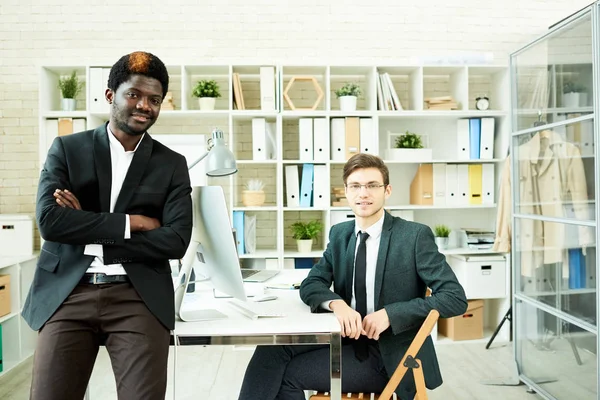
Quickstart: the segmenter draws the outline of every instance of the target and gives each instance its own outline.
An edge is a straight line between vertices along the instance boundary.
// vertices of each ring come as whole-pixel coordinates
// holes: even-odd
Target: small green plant
[[[72,75],[59,78],[58,82],[58,86],[61,92],[63,98],[68,99],[74,99],[79,94],[82,89],[84,83],[79,81],[75,70],[70,74]]]
[[[338,98],[344,96],[354,96],[359,97],[362,93],[362,92],[360,88],[357,84],[353,83],[346,83],[340,88],[334,91],[337,97]]]
[[[434,234],[436,237],[440,237],[444,238],[449,237],[450,231],[449,227],[445,225],[436,225],[434,228]]]
[[[215,80],[201,80],[197,82],[197,83],[192,92],[193,97],[211,97],[216,98],[221,97],[220,90],[219,86]]]
[[[563,86],[563,93],[580,93],[585,92],[585,87],[576,83],[568,81]]]
[[[290,229],[293,234],[293,238],[297,240],[304,240],[315,239],[322,230],[323,226],[321,222],[316,220],[305,222],[300,221],[293,223],[290,227]]]
[[[406,148],[419,149],[424,147],[422,141],[421,136],[417,134],[412,133],[407,130],[406,133],[401,135],[396,138],[395,144],[395,148]]]

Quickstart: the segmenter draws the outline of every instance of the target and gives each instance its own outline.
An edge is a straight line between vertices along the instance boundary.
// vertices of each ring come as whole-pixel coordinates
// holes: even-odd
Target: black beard
[[[140,131],[134,130],[129,126],[125,123],[120,121],[117,121],[117,128],[124,132],[126,134],[130,136],[139,136],[145,133],[146,130],[142,130]]]

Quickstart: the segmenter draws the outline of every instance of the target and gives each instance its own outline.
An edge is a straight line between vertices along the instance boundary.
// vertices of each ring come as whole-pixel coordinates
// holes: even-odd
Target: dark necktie
[[[369,234],[365,232],[359,232],[360,240],[355,261],[355,279],[354,281],[356,301],[356,311],[359,312],[362,318],[366,317],[367,311],[366,288],[366,241],[369,236]]]
[[[367,314],[366,278],[366,241],[370,234],[361,231],[359,233],[360,237],[360,241],[356,255],[355,263],[354,284],[355,291],[356,311],[360,314],[363,319]],[[361,336],[356,342],[354,346],[356,358],[360,361],[365,361],[368,357],[368,341],[366,336]]]

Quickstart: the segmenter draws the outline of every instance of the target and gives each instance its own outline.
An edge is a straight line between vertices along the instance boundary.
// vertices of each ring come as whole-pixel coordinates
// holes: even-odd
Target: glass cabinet
[[[598,351],[598,256],[596,248],[598,206],[598,142],[600,130],[596,121],[600,100],[598,92],[600,31],[599,20],[600,2],[596,2],[554,27],[541,37],[511,55],[511,138],[509,159],[510,177],[502,182],[510,186],[512,214],[510,218],[511,234],[513,309],[515,356],[521,380],[547,399],[599,399]]]

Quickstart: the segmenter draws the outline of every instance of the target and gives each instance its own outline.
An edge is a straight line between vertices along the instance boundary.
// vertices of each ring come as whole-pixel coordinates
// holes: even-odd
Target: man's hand
[[[81,206],[78,200],[73,193],[66,189],[65,190],[55,189],[54,196],[56,199],[57,204],[64,208],[69,208],[79,210],[81,210]]]
[[[361,334],[365,334],[362,328],[361,315],[349,306],[342,300],[333,300],[329,306],[336,316],[341,326],[341,333],[342,337],[347,337],[355,339],[359,338]]]
[[[162,227],[158,219],[144,216],[142,215],[129,215],[130,221],[130,232],[143,231],[148,231]]]
[[[371,314],[366,315],[362,323],[362,328],[365,333],[364,333],[369,339],[373,339],[378,340],[381,333],[387,329],[390,325],[389,318],[385,309],[383,307],[382,309]]]

